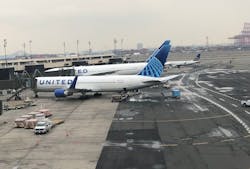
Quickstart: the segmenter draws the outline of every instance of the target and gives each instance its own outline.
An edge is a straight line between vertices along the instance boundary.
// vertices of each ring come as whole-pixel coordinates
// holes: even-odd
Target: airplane
[[[193,60],[181,61],[172,61],[166,62],[166,64],[164,65],[171,67],[175,67],[180,68],[182,66],[187,66],[195,64],[200,62],[200,59],[201,55],[199,52]]]
[[[136,90],[143,88],[160,84],[164,83],[170,80],[178,77],[180,75],[172,75],[164,77],[160,77],[163,71],[165,62],[166,62],[171,46],[170,45],[170,41],[165,41],[154,53],[148,60],[147,64],[138,74],[134,75],[113,75],[91,76],[69,76],[47,77],[37,77],[36,79],[37,83],[36,92],[45,91],[53,91],[56,97],[64,97],[72,95],[77,92],[84,94],[87,92],[124,92]]]
[[[72,75],[82,76],[97,75],[109,75],[113,74],[120,75],[135,75],[147,65],[147,62],[140,62],[138,63],[129,63],[117,64],[99,65],[83,66],[69,67],[55,68],[49,69],[45,71],[46,73],[53,72],[66,71],[68,70],[73,72]],[[199,63],[200,58],[200,54],[199,54],[193,59],[195,60],[179,61],[167,61],[164,65],[164,67],[175,67],[180,68],[181,66],[185,66],[192,65],[198,63]],[[151,55],[152,56],[153,56],[155,52]]]

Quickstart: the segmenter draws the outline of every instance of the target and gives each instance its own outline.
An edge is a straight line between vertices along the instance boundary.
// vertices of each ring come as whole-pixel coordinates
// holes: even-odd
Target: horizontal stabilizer
[[[183,76],[183,74],[178,74],[180,75],[172,75],[160,78],[158,79],[163,83],[173,79],[177,79],[179,77]]]
[[[172,75],[160,78],[159,78],[152,80],[144,81],[143,83],[147,84],[151,84],[164,83],[170,80],[179,78],[180,77],[184,75],[181,74],[179,75]]]
[[[108,75],[113,74],[117,72],[118,71],[105,71],[107,72],[96,73],[90,74],[95,76]]]

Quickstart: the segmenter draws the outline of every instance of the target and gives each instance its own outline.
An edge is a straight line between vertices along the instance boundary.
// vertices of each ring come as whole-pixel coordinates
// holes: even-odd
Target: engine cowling
[[[54,94],[56,97],[64,97],[72,95],[73,93],[66,91],[68,90],[60,89],[55,89]]]

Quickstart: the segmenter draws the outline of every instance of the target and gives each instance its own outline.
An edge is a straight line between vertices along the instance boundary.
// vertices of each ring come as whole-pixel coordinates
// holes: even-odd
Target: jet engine
[[[68,96],[73,95],[73,93],[63,89],[55,89],[54,94],[56,97],[64,97]]]

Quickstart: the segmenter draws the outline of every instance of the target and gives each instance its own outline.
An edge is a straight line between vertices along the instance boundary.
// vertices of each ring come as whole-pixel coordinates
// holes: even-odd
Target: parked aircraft
[[[126,92],[132,90],[134,90],[164,83],[179,76],[180,75],[173,75],[165,77],[160,77],[163,71],[165,63],[169,53],[170,49],[170,41],[165,41],[161,47],[155,51],[153,55],[148,59],[147,63],[143,69],[136,75],[119,75],[97,76],[70,76],[48,77],[40,77],[36,78],[37,82],[37,91],[54,91],[55,97],[63,97],[71,95],[74,93],[79,92],[83,93],[90,92]]]
[[[192,65],[198,63],[199,63],[201,53],[200,55],[200,53],[198,54],[197,55],[193,60],[181,61],[172,61],[166,62],[165,66],[173,67],[177,67],[180,68],[181,66],[185,66]]]
[[[98,65],[82,66],[70,67],[54,68],[46,70],[45,72],[53,72],[66,71],[66,70],[74,72],[73,74],[76,75],[80,76],[99,75],[108,75],[112,74],[121,75],[135,75],[147,65],[147,62],[141,62],[139,63],[128,63],[118,64]],[[193,59],[195,60],[179,61],[168,61],[163,65],[166,67],[176,67],[180,68],[182,66],[192,65],[198,63],[200,59],[200,54],[199,54]],[[151,55],[153,56],[155,52]]]

